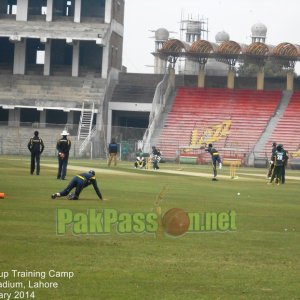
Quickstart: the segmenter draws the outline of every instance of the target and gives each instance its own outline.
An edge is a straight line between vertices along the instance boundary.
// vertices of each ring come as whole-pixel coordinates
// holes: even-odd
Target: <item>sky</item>
[[[169,37],[186,40],[180,29],[180,20],[195,19],[193,20],[206,19],[208,24],[208,40],[215,43],[215,35],[221,31],[225,31],[230,35],[230,39],[239,43],[246,44],[251,44],[251,27],[257,23],[263,23],[267,28],[267,36],[266,43],[272,45],[277,45],[283,42],[288,42],[294,44],[300,44],[300,36],[299,32],[300,24],[300,19],[299,15],[300,7],[300,0],[294,0],[195,0],[125,0],[124,40],[123,49],[123,65],[127,67],[127,72],[132,73],[153,73],[154,56],[151,54],[154,50],[154,31],[160,28],[164,28],[171,32]],[[300,74],[300,61],[296,65],[296,72]]]

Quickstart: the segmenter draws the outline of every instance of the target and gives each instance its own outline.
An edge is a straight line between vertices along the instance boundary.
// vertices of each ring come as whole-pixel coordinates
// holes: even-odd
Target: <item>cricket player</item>
[[[103,199],[102,195],[97,185],[96,176],[95,178],[95,173],[92,169],[87,173],[82,173],[75,176],[72,179],[68,185],[63,191],[56,193],[52,194],[51,197],[52,199],[56,199],[57,197],[68,196],[69,201],[70,200],[78,200],[79,196],[83,189],[90,185],[93,185],[94,189],[98,196],[100,200],[104,200]],[[74,187],[75,189],[75,193],[69,195],[69,194]]]
[[[116,139],[112,139],[112,140],[108,147],[109,156],[108,161],[108,166],[110,167],[112,161],[114,161],[114,166],[118,165],[117,164],[117,160],[118,146],[115,140]]]
[[[222,165],[220,156],[218,151],[214,148],[212,144],[210,144],[207,146],[209,147],[204,150],[208,152],[211,154],[213,167],[213,176],[212,180],[215,181],[217,181],[217,163],[218,163],[220,170],[222,167]]]
[[[283,170],[286,158],[286,151],[284,150],[282,145],[277,145],[276,150],[271,160],[274,165],[274,166],[269,184],[273,183],[274,178],[275,180],[278,186],[282,181],[282,178]]]
[[[33,174],[35,170],[35,165],[36,167],[36,175],[39,175],[40,173],[40,157],[45,148],[43,140],[39,137],[39,132],[35,130],[34,135],[31,139],[30,137],[30,139],[27,146],[29,150],[31,153],[31,161],[30,172],[31,176]]]
[[[270,164],[267,176],[267,179],[271,179],[272,172],[274,167],[274,164],[272,163],[274,154],[275,154],[276,149],[277,145],[277,143],[275,142],[273,142],[272,147],[272,153],[271,157]]]
[[[70,134],[65,130],[61,133],[62,138],[57,141],[56,150],[57,148],[58,156],[58,168],[57,179],[65,180],[65,179],[67,172],[67,168],[68,164],[69,154],[71,147],[71,141],[66,137]]]

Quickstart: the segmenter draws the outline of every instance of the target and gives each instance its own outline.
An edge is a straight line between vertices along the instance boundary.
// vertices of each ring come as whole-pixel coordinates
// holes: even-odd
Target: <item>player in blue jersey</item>
[[[212,158],[213,172],[213,176],[212,180],[215,181],[217,180],[217,164],[218,164],[220,169],[222,168],[222,164],[220,156],[218,151],[214,148],[212,144],[209,144],[207,148],[204,150],[210,153]]]
[[[72,179],[68,185],[63,191],[56,193],[52,194],[51,197],[53,199],[64,196],[68,196],[69,201],[70,200],[78,200],[79,196],[83,189],[90,185],[93,185],[94,189],[98,196],[100,200],[103,200],[102,195],[98,187],[95,175],[95,171],[91,170],[87,173],[82,173],[75,176]],[[73,188],[75,188],[75,192],[74,194],[70,194],[70,193]]]

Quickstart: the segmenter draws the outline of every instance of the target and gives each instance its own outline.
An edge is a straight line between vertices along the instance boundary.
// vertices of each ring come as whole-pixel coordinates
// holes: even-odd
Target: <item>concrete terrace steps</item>
[[[300,112],[300,92],[295,92],[292,96],[288,106],[285,111],[282,117],[278,122],[276,127],[273,131],[266,144],[264,148],[265,153],[271,154],[272,144],[275,140],[275,142],[283,144],[286,150],[290,152],[295,152],[299,149],[300,145],[300,124],[299,120]]]
[[[144,86],[140,86],[128,85],[118,84],[115,88],[112,97],[111,102],[129,102],[148,103],[152,103],[155,92],[155,86],[151,87]]]
[[[0,18],[0,36],[5,37],[13,36],[17,32],[19,36],[23,36],[35,38],[40,38],[44,37],[51,38],[66,38],[66,35],[68,38],[87,39],[85,38],[96,39],[99,33],[105,36],[109,27],[109,24],[92,22],[90,23],[82,22],[77,24],[71,20],[69,21],[65,21],[59,20],[51,22],[41,21],[36,20],[24,22],[11,19]]]
[[[6,76],[0,75],[0,99],[6,102],[9,101],[15,100],[19,101],[38,100],[40,104],[39,105],[45,101],[54,101],[61,102],[61,104],[56,104],[53,106],[64,106],[64,103],[68,102],[69,103],[68,107],[74,105],[70,102],[82,103],[83,100],[88,100],[101,102],[104,98],[106,79],[89,78],[89,85],[87,88],[85,84],[88,78],[70,77],[50,76],[16,75]]]

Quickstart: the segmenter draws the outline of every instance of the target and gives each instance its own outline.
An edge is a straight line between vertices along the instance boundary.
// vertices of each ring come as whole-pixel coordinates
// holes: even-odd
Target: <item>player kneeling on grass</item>
[[[92,169],[87,173],[82,173],[75,176],[72,179],[68,185],[63,191],[56,193],[52,194],[51,197],[52,199],[56,199],[57,197],[68,196],[69,201],[70,200],[78,200],[81,192],[84,188],[92,184],[100,200],[103,200],[102,195],[97,185],[96,176],[95,178],[95,173]],[[74,194],[69,194],[73,188],[76,188]]]

